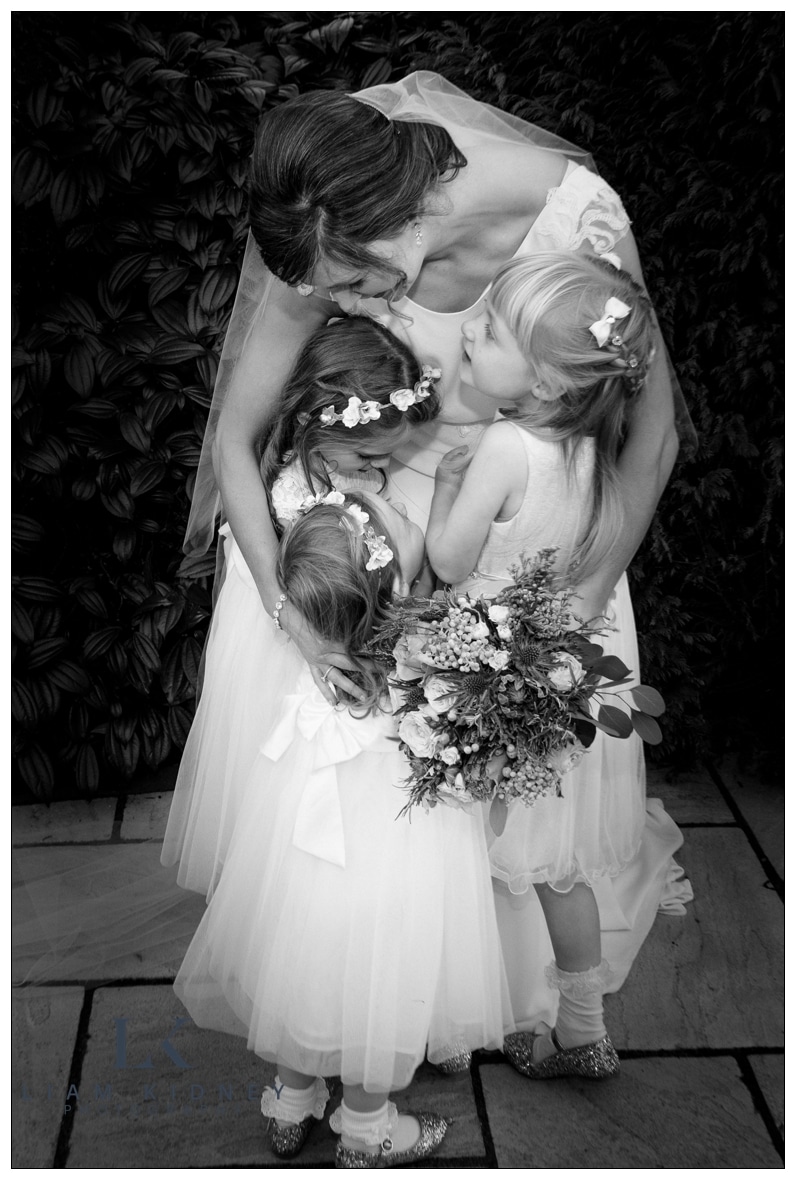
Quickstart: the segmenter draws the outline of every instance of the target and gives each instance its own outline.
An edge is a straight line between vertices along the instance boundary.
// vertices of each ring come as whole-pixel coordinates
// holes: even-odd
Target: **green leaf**
[[[508,806],[505,800],[496,795],[491,802],[489,813],[489,819],[490,825],[494,833],[499,837],[504,831],[508,815]]]
[[[608,655],[595,660],[590,664],[589,669],[590,673],[595,673],[608,680],[620,680],[629,675],[630,671],[622,661],[617,657],[613,655]]]
[[[633,725],[627,714],[620,708],[610,705],[600,705],[597,716],[597,722],[604,731],[623,739],[629,737],[633,731]]]
[[[14,201],[19,204],[32,203],[43,198],[48,193],[52,178],[51,167],[47,153],[35,148],[24,148],[14,159],[12,170],[12,193]]]
[[[664,700],[660,693],[650,686],[640,685],[630,690],[635,704],[640,711],[653,717],[657,717],[664,713],[666,708]]]
[[[662,740],[662,732],[657,722],[645,713],[632,709],[630,715],[633,728],[644,741],[651,745],[658,745]]]

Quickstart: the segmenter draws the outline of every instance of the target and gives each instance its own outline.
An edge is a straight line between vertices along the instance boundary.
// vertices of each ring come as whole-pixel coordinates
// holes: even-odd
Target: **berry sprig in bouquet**
[[[399,740],[412,768],[405,785],[410,797],[401,814],[418,805],[431,807],[439,803],[462,806],[492,800],[491,820],[496,830],[502,829],[508,804],[516,799],[529,806],[545,795],[562,795],[562,778],[586,755],[598,729],[619,740],[634,733],[653,745],[662,739],[656,719],[666,707],[659,693],[648,686],[633,685],[631,671],[615,656],[606,654],[594,637],[606,629],[601,618],[585,624],[571,613],[572,590],[558,590],[553,569],[555,550],[545,550],[532,559],[524,556],[511,571],[515,581],[490,600],[440,591],[430,599],[404,599],[393,606],[389,621],[377,632],[368,654],[397,671],[391,683],[398,700]]]

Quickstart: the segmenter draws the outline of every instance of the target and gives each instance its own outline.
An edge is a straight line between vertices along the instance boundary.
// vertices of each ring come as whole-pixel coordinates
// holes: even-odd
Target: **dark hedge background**
[[[261,110],[312,86],[355,89],[421,68],[436,70],[474,95],[551,129],[592,150],[604,177],[620,191],[632,218],[649,282],[700,438],[699,452],[682,457],[632,574],[646,682],[659,686],[669,701],[662,757],[679,765],[732,750],[776,768],[783,703],[778,677],[782,635],[782,281],[783,16],[778,13],[402,13],[130,14],[13,13],[14,257],[13,300],[13,707],[16,798],[55,798],[113,790],[124,780],[177,758],[190,724],[199,658],[209,617],[212,558],[182,560],[181,543],[194,470],[245,237],[245,178],[253,131]]]

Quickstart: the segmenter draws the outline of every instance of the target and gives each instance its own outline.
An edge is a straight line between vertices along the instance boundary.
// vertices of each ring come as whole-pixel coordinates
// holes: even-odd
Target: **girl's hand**
[[[458,488],[462,482],[466,471],[472,459],[472,455],[467,446],[458,446],[447,452],[440,461],[435,472],[435,484],[447,484]]]
[[[280,613],[280,625],[297,647],[308,664],[315,683],[325,699],[334,706],[338,703],[337,689],[356,700],[363,700],[366,694],[344,673],[357,667],[346,652],[330,650],[327,641],[319,637],[296,608],[286,603]]]

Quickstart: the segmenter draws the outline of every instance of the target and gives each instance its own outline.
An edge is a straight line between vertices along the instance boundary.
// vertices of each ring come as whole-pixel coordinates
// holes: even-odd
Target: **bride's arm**
[[[218,421],[212,452],[214,471],[230,527],[251,572],[266,611],[272,613],[281,593],[275,570],[278,542],[270,515],[267,498],[260,475],[256,446],[268,422],[277,412],[281,391],[299,350],[309,336],[328,319],[329,310],[318,298],[303,298],[275,279],[265,308],[244,347]],[[350,667],[352,662],[342,653],[329,653],[308,628],[301,615],[286,603],[279,616],[281,626],[287,631],[309,663]],[[354,694],[358,692],[341,674],[335,674],[334,681]],[[324,684],[321,691],[332,698]]]
[[[679,448],[675,422],[673,389],[668,370],[665,348],[660,330],[656,329],[656,353],[640,395],[635,405],[627,437],[618,461],[618,470],[625,517],[622,535],[599,571],[578,586],[578,612],[587,618],[602,613],[611,591],[632,560],[643,540],[672,471]],[[640,261],[633,237],[628,233],[614,248],[625,268],[638,282],[643,283]]]

